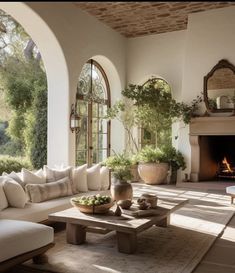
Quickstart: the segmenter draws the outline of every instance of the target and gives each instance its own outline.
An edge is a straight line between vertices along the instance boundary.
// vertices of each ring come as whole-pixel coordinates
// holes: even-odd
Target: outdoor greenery
[[[1,27],[0,28],[0,105],[4,105],[0,113],[0,154],[7,154],[11,156],[20,156],[27,157],[34,168],[41,168],[47,161],[47,84],[45,70],[42,62],[40,53],[32,39],[16,21],[10,16],[0,10]]]
[[[0,156],[0,174],[2,174],[4,172],[9,173],[13,171],[18,172],[20,172],[23,167],[30,170],[32,167],[31,163],[25,158],[21,157],[13,157],[5,155],[4,156]]]

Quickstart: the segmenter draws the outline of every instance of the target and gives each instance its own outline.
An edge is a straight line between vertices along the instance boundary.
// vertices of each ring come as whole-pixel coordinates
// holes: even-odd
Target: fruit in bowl
[[[113,202],[111,197],[107,195],[103,195],[97,194],[96,195],[84,196],[74,197],[70,200],[72,205],[77,208],[82,212],[87,213],[98,214],[102,214],[107,213],[112,206],[113,206]]]

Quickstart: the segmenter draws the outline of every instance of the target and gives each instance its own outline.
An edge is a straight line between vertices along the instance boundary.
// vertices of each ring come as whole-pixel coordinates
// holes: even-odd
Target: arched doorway
[[[69,84],[68,71],[66,62],[63,51],[55,35],[46,22],[31,8],[27,4],[19,2],[15,2],[14,5],[10,2],[0,2],[0,8],[10,15],[21,24],[37,45],[44,61],[47,76],[48,94],[48,127],[47,164],[51,166],[65,164],[65,165],[69,164],[69,118],[68,120],[69,112]]]
[[[110,89],[109,82],[104,70],[99,63],[92,59],[90,59],[83,67],[80,75],[78,81],[76,97],[76,102],[77,112],[81,118],[81,127],[80,131],[76,136],[76,165],[80,165],[86,163],[89,165],[100,162],[110,155],[110,121],[108,121],[103,118],[107,109],[111,105],[110,94]]]

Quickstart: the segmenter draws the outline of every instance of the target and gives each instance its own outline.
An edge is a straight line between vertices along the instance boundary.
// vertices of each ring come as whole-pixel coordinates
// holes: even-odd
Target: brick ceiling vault
[[[78,7],[94,16],[99,20],[126,37],[135,37],[147,35],[156,34],[187,29],[188,14],[235,5],[235,2],[72,2]]]

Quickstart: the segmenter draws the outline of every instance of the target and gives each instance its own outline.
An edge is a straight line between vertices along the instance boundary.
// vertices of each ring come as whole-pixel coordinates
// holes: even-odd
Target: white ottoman
[[[226,193],[230,195],[231,195],[231,204],[233,204],[233,201],[235,197],[235,186],[228,186],[230,187],[226,187]]]
[[[4,219],[0,219],[0,272],[4,271],[5,269],[15,265],[23,262],[36,256],[43,254],[46,250],[54,245],[54,232],[53,228],[45,225],[26,221],[12,220]]]

